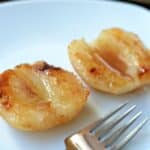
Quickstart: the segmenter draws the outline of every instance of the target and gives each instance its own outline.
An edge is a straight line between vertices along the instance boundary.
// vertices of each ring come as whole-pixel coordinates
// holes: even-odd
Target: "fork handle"
[[[71,138],[67,138],[65,141],[66,146],[66,150],[78,150],[78,148],[74,145],[70,139]]]

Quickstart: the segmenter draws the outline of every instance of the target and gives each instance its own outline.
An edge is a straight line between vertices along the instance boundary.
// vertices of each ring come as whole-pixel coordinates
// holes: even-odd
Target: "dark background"
[[[139,5],[144,7],[150,9],[150,0],[114,0],[115,1],[121,1],[127,3],[131,3]],[[112,1],[114,1],[112,0],[110,0]]]

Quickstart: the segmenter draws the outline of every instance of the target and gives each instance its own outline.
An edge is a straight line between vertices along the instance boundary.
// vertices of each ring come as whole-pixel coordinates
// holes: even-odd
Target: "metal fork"
[[[138,132],[147,122],[150,119],[147,117],[141,118],[140,123],[136,124],[135,121],[141,116],[142,112],[140,111],[136,113],[132,114],[132,115],[131,119],[128,119],[128,118],[136,107],[136,105],[131,106],[127,109],[126,107],[127,107],[128,102],[127,102],[123,104],[119,106],[119,107],[109,114],[104,118],[99,120],[83,129],[76,133],[70,136],[65,139],[66,149],[69,150],[119,150],[123,148]],[[128,131],[128,128],[132,125],[137,125]],[[121,121],[122,123],[124,119],[125,123],[126,124],[121,125]],[[125,119],[127,119],[130,121],[125,121]],[[124,112],[122,109],[126,109]],[[122,114],[118,116],[117,114],[121,114],[120,113]]]

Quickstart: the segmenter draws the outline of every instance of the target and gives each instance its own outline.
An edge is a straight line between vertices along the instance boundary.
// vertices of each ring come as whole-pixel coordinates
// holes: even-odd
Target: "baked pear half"
[[[143,44],[136,34],[129,32],[123,30],[119,28],[113,28],[107,29],[102,31],[100,35],[91,43],[87,43],[84,39],[79,40],[75,40],[70,43],[69,47],[69,56],[72,64],[75,69],[85,82],[92,87],[98,90],[109,93],[114,94],[123,94],[138,88],[146,84],[150,84],[150,52]]]
[[[54,126],[63,124],[68,122],[78,115],[87,101],[88,91],[75,76],[71,73],[60,68],[49,65],[45,62],[37,62],[32,65],[28,64],[22,64],[17,66],[13,69],[8,70],[0,74],[0,115],[11,125],[16,128],[28,131],[32,131],[45,130],[54,127]]]

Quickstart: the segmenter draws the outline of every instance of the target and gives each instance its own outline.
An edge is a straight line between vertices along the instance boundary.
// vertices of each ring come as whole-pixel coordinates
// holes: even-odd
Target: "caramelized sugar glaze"
[[[113,28],[104,30],[96,40],[89,44],[82,40],[74,40],[69,46],[69,56],[72,64],[75,69],[79,74],[85,81],[86,83],[95,88],[102,91],[115,94],[120,94],[128,92],[133,90],[139,87],[150,83],[150,53],[147,49],[143,44],[136,34],[129,32],[123,30],[119,28]]]
[[[61,68],[55,67],[48,64],[44,62],[37,62],[31,65],[29,64],[22,64],[17,66],[13,69],[8,70],[3,72],[0,76],[0,115],[10,124],[14,127],[22,130],[31,131],[45,130],[68,122],[78,115],[82,109],[86,102],[88,94],[88,90],[84,87],[82,85],[78,79],[71,73]]]

